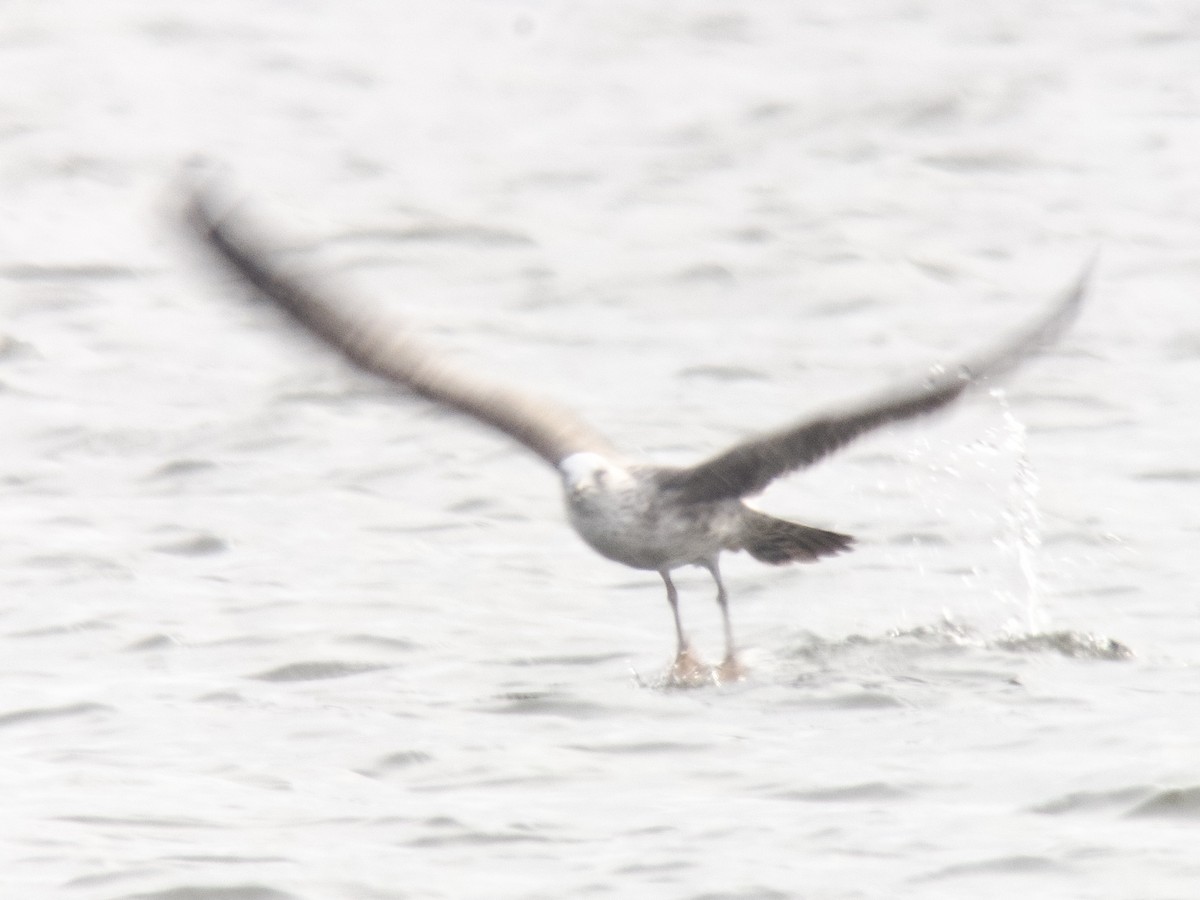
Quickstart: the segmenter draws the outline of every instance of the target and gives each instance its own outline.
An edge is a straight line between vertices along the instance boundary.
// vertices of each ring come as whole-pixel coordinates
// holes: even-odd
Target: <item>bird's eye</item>
[[[595,482],[598,487],[603,487],[606,485],[607,473],[604,469],[600,469],[594,472],[594,478]]]

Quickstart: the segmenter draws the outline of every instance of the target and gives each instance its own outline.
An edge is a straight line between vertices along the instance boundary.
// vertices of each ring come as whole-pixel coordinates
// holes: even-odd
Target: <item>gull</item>
[[[276,263],[271,246],[246,219],[227,210],[208,186],[192,189],[184,211],[192,230],[247,284],[361,369],[383,378],[424,399],[504,433],[558,471],[569,522],[585,543],[604,557],[635,569],[657,572],[663,581],[674,622],[676,653],[667,682],[682,685],[732,681],[744,676],[730,624],[729,597],[719,567],[720,554],[744,550],[757,560],[773,565],[812,561],[849,550],[855,541],[848,535],[772,516],[749,507],[744,500],[763,491],[772,481],[813,464],[875,428],[940,411],[970,389],[1005,373],[1060,338],[1080,312],[1092,266],[1090,261],[1074,283],[1041,314],[1001,340],[958,363],[934,367],[928,375],[744,440],[697,464],[687,467],[660,465],[628,457],[574,414],[540,397],[459,369],[399,322],[381,314],[377,307],[339,298],[312,274]],[[672,571],[685,566],[700,566],[711,574],[723,623],[725,656],[717,668],[707,667],[693,650],[683,628]]]

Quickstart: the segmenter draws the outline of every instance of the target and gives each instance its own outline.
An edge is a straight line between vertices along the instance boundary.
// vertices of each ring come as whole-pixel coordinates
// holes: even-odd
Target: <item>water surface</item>
[[[263,3],[63,2],[13,5],[0,28],[0,417],[0,763],[5,895],[113,900],[647,896],[687,898],[1193,897],[1198,794],[1195,399],[1200,369],[1200,101],[1193,84],[1200,25],[1185,4],[1010,4],[994,9],[883,0],[820,9],[792,3]],[[564,526],[554,476],[516,447],[359,378],[211,268],[174,225],[178,167],[196,154],[223,161],[292,258],[389,305],[467,364],[569,402],[629,450],[681,462],[984,343],[1051,299],[1098,246],[1103,251],[1088,309],[1063,346],[945,418],[876,435],[761,497],[764,508],[859,536],[858,552],[814,566],[775,570],[735,556],[726,563],[737,632],[754,674],[743,684],[684,692],[659,686],[673,648],[659,579],[597,559]],[[717,655],[720,631],[707,575],[680,577],[686,621],[702,651]]]

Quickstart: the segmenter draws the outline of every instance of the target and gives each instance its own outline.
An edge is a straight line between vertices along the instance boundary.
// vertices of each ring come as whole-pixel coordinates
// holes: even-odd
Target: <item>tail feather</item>
[[[854,544],[854,538],[848,535],[804,525],[764,514],[754,510],[747,509],[744,517],[740,549],[744,549],[757,560],[771,564],[780,565],[791,562],[813,562],[821,557],[847,551]]]

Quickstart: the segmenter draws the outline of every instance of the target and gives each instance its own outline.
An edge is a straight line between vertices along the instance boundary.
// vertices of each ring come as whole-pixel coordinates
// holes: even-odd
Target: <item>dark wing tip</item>
[[[1055,344],[1075,322],[1080,313],[1090,285],[1099,254],[1097,249],[1087,260],[1073,283],[1062,293],[1061,297],[1046,314],[1036,319],[995,349],[982,353],[957,367],[957,378],[970,383],[978,383],[1002,376],[1013,370],[1021,362]]]
[[[220,228],[220,223],[234,213],[238,205],[228,176],[220,171],[220,167],[202,158],[189,159],[180,167],[168,191],[173,217],[177,223],[181,222],[190,232],[206,237]]]

